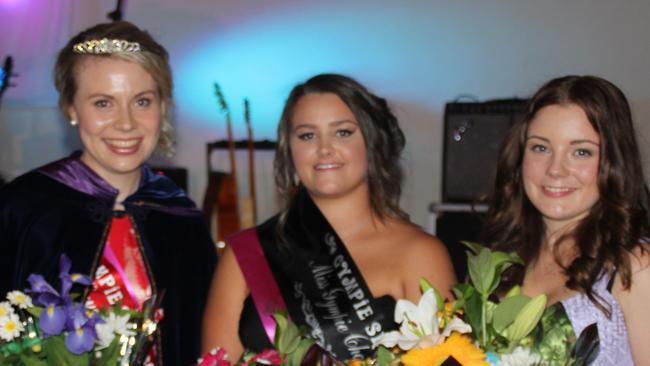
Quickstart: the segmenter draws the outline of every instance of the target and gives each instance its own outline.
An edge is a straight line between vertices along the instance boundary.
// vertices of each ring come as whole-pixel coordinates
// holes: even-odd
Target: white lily
[[[541,357],[537,354],[533,353],[529,348],[524,348],[518,346],[509,354],[501,355],[500,361],[497,366],[530,366],[535,365],[541,362]]]
[[[116,334],[129,336],[135,334],[135,333],[127,328],[128,323],[130,316],[127,314],[121,316],[117,316],[112,311],[107,318],[103,318],[105,322],[95,324],[95,328],[98,337],[97,342],[101,346],[97,349],[102,349],[108,347],[113,340]]]
[[[408,350],[415,347],[420,348],[424,348],[433,346],[442,343],[446,337],[450,335],[453,330],[462,333],[471,332],[471,327],[455,316],[440,333],[436,314],[438,310],[435,295],[433,289],[429,289],[423,293],[417,306],[408,300],[399,300],[396,304],[394,317],[396,322],[401,324],[399,331],[393,331],[384,333],[374,341],[374,347],[381,345],[389,348],[398,345],[401,350]]]

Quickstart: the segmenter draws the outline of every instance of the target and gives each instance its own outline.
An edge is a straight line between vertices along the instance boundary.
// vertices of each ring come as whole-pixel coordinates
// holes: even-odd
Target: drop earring
[[[70,121],[70,125],[73,127],[77,126],[78,123],[77,120],[73,119],[71,120]]]

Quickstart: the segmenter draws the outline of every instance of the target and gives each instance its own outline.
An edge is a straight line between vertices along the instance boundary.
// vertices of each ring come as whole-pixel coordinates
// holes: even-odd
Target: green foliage
[[[120,355],[119,353],[120,349],[119,338],[117,335],[113,340],[109,346],[101,351],[101,357],[97,361],[96,366],[114,366],[118,364],[118,360]]]
[[[273,316],[277,324],[274,342],[276,348],[282,359],[286,361],[286,366],[299,366],[302,360],[309,349],[315,342],[311,339],[304,337],[304,331],[289,321],[287,312],[286,311],[275,311]]]
[[[505,298],[497,305],[494,311],[493,324],[495,330],[500,333],[513,322],[516,316],[523,307],[530,301],[530,297],[523,295],[513,295]]]
[[[64,343],[64,336],[62,335],[48,337],[43,343],[43,350],[47,355],[48,365],[55,366],[88,366],[90,360],[88,354],[76,355],[68,351]]]
[[[511,351],[517,346],[519,342],[531,332],[538,323],[544,311],[547,299],[546,300],[546,295],[542,294],[531,299],[520,309],[511,325],[506,328],[505,336],[509,342],[508,350]]]
[[[524,264],[517,254],[490,250],[476,243],[468,242],[462,242],[468,247],[468,268],[470,280],[470,285],[455,285],[453,290],[457,298],[454,308],[463,308],[465,312],[465,317],[481,347],[487,350],[495,350],[512,349],[522,341],[534,328],[538,323],[544,311],[546,303],[546,297],[541,295],[533,299],[521,294],[519,287],[511,289],[503,300],[498,304],[490,300],[499,285],[503,272],[514,264]]]
[[[38,319],[44,310],[44,308],[38,307],[30,307],[26,309],[27,312],[33,316]]]
[[[382,346],[379,346],[376,353],[376,362],[378,366],[391,366],[394,360],[397,358],[396,355],[389,350]]]

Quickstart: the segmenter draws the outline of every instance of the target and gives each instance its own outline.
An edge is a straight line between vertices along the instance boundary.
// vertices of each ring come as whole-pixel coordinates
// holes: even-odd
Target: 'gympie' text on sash
[[[281,249],[275,242],[275,220],[270,221],[274,224],[258,227],[258,235],[272,271],[283,296],[292,319],[299,324],[306,324],[310,329],[310,336],[317,340],[320,345],[340,359],[358,358],[362,359],[371,355],[373,339],[389,328],[394,329],[393,314],[381,314],[373,305],[374,299],[359,270],[339,237],[307,194],[302,192],[289,212],[287,224],[284,231],[285,237],[289,244],[289,251]]]

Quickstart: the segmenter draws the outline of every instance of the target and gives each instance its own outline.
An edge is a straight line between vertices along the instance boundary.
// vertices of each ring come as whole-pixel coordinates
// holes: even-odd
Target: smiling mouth
[[[338,164],[333,163],[329,164],[319,164],[315,166],[315,169],[318,170],[328,170],[340,168],[342,165],[343,164]]]
[[[135,138],[133,139],[104,139],[104,141],[108,147],[111,151],[117,154],[123,155],[127,155],[132,154],[138,151],[143,138]]]
[[[576,188],[562,187],[554,187],[542,186],[542,190],[546,195],[555,197],[559,197],[568,195],[576,191]]]

